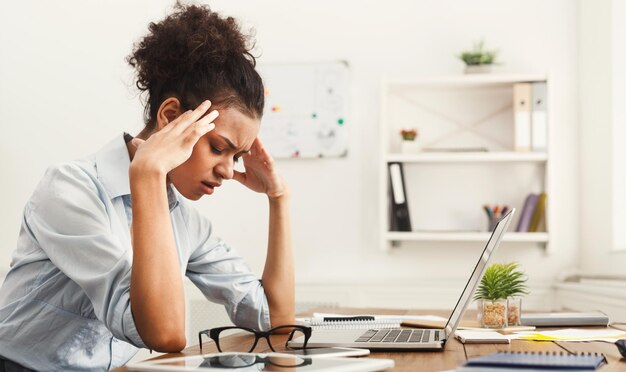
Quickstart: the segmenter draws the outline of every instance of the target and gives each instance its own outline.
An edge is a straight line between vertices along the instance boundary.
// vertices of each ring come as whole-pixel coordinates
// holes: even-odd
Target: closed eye
[[[236,164],[242,156],[250,153],[249,149],[248,151],[243,151],[239,153],[239,154],[234,157],[234,160]]]
[[[223,152],[223,150],[221,150],[213,146],[211,146],[211,150],[214,154],[219,155],[221,155]],[[238,155],[233,157],[235,163],[237,163],[239,161],[240,155]]]

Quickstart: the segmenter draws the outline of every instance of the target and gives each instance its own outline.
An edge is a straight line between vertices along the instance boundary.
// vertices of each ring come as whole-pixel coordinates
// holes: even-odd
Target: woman
[[[137,71],[137,87],[146,93],[145,128],[134,138],[121,134],[95,154],[82,160],[50,167],[25,208],[23,222],[10,270],[0,291],[0,355],[5,370],[20,366],[38,370],[104,370],[125,364],[141,346],[163,352],[177,352],[185,347],[185,306],[182,275],[187,275],[210,300],[224,304],[234,324],[259,329],[294,323],[294,280],[289,221],[289,194],[286,184],[274,169],[273,161],[257,136],[264,103],[263,82],[254,68],[255,61],[234,18],[222,18],[205,6],[184,6],[177,4],[173,13],[157,24],[150,24],[149,31],[127,60]],[[269,202],[269,236],[266,263],[261,282],[251,273],[240,256],[215,236],[210,223],[189,206],[186,199],[196,200],[232,178],[254,191],[267,194]],[[232,167],[241,157],[246,173],[237,172]]]

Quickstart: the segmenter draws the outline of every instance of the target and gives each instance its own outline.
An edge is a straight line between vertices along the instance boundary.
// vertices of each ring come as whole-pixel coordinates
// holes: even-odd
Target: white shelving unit
[[[548,159],[546,153],[540,153],[530,152],[526,153],[514,152],[500,152],[496,153],[490,152],[450,152],[440,153],[420,153],[412,154],[392,153],[386,155],[386,162],[393,162],[414,163],[425,162],[469,162],[530,162],[545,163]]]
[[[507,204],[517,209],[517,215],[502,241],[542,247],[548,252],[550,240],[550,232],[515,232],[525,197],[531,192],[547,192],[548,198],[547,211],[551,209],[549,184],[550,164],[550,145],[546,152],[514,152],[512,86],[521,82],[548,82],[548,107],[552,100],[548,78],[542,74],[472,74],[463,75],[383,81],[381,99],[379,198],[381,248],[386,251],[396,247],[413,246],[422,242],[467,243],[486,242],[491,234],[486,231],[487,219],[481,207],[485,204]],[[390,231],[389,206],[388,163],[402,162],[413,232]],[[417,128],[419,141],[426,147],[446,149],[451,151],[426,151],[411,153],[401,153],[399,131],[403,128]],[[455,149],[485,147],[489,151],[463,152]],[[552,115],[548,108],[548,129],[552,128]]]
[[[484,74],[473,74],[425,77],[412,79],[388,79],[384,82],[395,87],[412,89],[418,86],[422,88],[434,88],[438,89],[445,88],[450,88],[455,89],[467,87],[473,87],[500,86],[507,87],[519,82],[530,82],[547,81],[546,74],[510,74],[486,73]]]
[[[412,241],[435,242],[486,242],[491,234],[487,232],[386,232],[386,240],[391,241]],[[532,233],[524,233],[510,232],[504,236],[503,241],[507,242],[548,243],[548,234],[544,232]]]

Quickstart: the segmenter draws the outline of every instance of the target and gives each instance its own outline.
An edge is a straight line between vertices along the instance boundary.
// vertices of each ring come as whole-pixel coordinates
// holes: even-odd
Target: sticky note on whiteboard
[[[260,64],[257,68],[265,83],[265,108],[260,130],[260,136],[271,155],[276,158],[301,158],[342,157],[348,154],[348,129],[349,121],[347,109],[349,84],[348,66],[346,62],[327,62],[325,63],[272,63]]]

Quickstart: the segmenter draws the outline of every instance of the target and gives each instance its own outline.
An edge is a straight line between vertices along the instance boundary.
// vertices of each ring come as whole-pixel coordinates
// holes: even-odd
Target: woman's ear
[[[182,114],[180,101],[174,97],[169,97],[162,102],[157,113],[157,118],[156,127],[157,131],[160,130],[168,124],[173,121]]]

